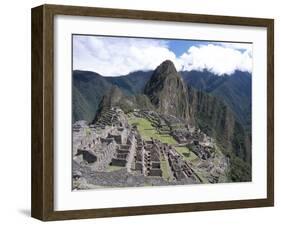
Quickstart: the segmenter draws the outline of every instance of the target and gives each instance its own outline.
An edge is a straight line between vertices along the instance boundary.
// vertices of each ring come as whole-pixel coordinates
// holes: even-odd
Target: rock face
[[[166,60],[160,65],[156,69],[152,75],[151,79],[148,82],[145,87],[144,92],[149,98],[151,102],[156,108],[160,112],[164,114],[171,114],[177,117],[183,118],[187,119],[189,116],[188,111],[188,107],[186,87],[181,77],[178,73],[174,65],[170,60]]]

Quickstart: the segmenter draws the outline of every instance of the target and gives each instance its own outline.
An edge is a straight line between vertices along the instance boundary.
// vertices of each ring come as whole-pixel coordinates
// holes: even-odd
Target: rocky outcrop
[[[151,78],[146,85],[144,90],[144,94],[148,96],[151,102],[156,108],[160,112],[164,114],[170,114],[181,118],[185,118],[185,119],[189,118],[188,111],[188,107],[186,87],[181,77],[178,73],[174,65],[171,61],[167,60],[160,64],[156,69],[152,75]]]

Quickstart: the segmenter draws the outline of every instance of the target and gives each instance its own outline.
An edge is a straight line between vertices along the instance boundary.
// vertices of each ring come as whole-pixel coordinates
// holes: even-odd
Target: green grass
[[[161,169],[163,174],[162,175],[163,179],[167,180],[168,181],[171,177],[170,172],[168,168],[169,167],[167,161],[164,159],[163,158],[160,162]]]
[[[200,172],[197,170],[193,169],[194,171],[201,180],[203,184],[207,184],[210,183],[204,174]]]
[[[189,162],[195,162],[199,160],[197,156],[191,151],[186,147],[176,147],[176,151],[184,157],[184,159],[188,161]],[[189,156],[185,155],[185,153],[189,153]]]
[[[108,172],[113,172],[121,169],[125,167],[117,166],[113,166],[109,165],[106,169],[105,171]]]
[[[90,137],[92,132],[91,133],[91,129],[89,128],[85,128],[84,130],[85,136]]]
[[[177,144],[176,140],[171,136],[167,134],[159,134],[157,130],[151,125],[150,121],[144,118],[139,118],[135,117],[135,118],[130,117],[129,119],[129,123],[132,125],[133,124],[137,125],[138,130],[144,140],[151,140],[151,137],[159,140],[163,143],[173,144]]]

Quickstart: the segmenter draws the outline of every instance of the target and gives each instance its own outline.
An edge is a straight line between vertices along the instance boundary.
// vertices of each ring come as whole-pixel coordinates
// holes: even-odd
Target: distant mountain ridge
[[[112,77],[104,77],[95,72],[85,71],[73,71],[73,121],[76,121],[80,119],[91,121],[94,117],[98,107],[98,103],[100,102],[103,95],[114,85],[118,87],[127,95],[143,94],[146,85],[153,73],[153,71],[137,71],[124,76]],[[251,100],[252,96],[251,92],[252,88],[252,75],[246,72],[236,71],[231,75],[218,76],[205,70],[206,71],[184,71],[180,72],[181,75],[186,84],[200,91],[206,92],[218,98],[226,104],[234,113],[237,120],[250,132],[251,126]]]

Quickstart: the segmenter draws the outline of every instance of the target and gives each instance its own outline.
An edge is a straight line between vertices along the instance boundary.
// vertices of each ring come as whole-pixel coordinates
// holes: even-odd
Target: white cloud
[[[183,66],[183,69],[189,71],[193,70],[197,70],[201,71],[206,69],[218,75],[227,74],[232,74],[236,70],[251,72],[252,70],[252,53],[251,48],[247,47],[249,49],[244,49],[244,51],[240,51],[242,47],[239,47],[240,50],[233,46],[229,46],[218,44],[220,45],[211,44],[207,44],[209,45],[192,46],[187,52],[180,56],[179,60]]]
[[[237,70],[252,72],[252,52],[251,45],[247,44],[225,43],[220,43],[196,46],[192,46],[185,53],[178,57],[170,50],[167,41],[152,39],[138,39],[132,38],[128,39],[109,37],[74,36],[73,45],[73,69],[78,70],[85,70],[94,71],[104,76],[114,76],[125,75],[133,71],[142,70],[153,70],[166,59],[172,60],[178,70],[202,70],[206,69],[218,75],[226,74],[230,74]]]
[[[176,57],[174,53],[168,49],[167,42],[159,40],[145,39],[133,39],[111,38],[80,36],[74,36],[73,49],[73,68],[80,70],[88,70],[97,72],[105,76],[112,76],[125,75],[133,71],[142,70],[153,70],[166,59],[170,59],[174,62],[176,61]]]

